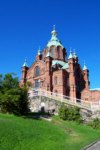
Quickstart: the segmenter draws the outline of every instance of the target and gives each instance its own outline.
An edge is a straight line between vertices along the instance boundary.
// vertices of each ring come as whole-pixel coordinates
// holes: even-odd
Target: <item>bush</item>
[[[59,117],[64,120],[67,120],[80,122],[81,120],[80,109],[77,107],[70,107],[63,105],[62,104],[59,110]]]
[[[61,119],[66,120],[67,120],[68,116],[68,111],[69,111],[65,105],[62,105],[59,110],[59,115]]]
[[[88,125],[95,129],[100,129],[100,119],[99,118],[95,118],[94,120],[93,118],[93,122],[92,120]]]

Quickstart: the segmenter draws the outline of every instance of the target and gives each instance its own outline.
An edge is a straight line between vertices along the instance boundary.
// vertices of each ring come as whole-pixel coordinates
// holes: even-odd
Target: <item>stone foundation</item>
[[[48,112],[56,114],[58,113],[58,110],[61,104],[61,103],[56,101],[53,99],[42,96],[37,96],[33,98],[30,98],[29,101],[29,108],[31,112],[38,112],[42,110],[43,108],[45,112]]]
[[[34,96],[36,97],[31,98],[33,97],[29,98],[29,108],[31,112],[38,112],[42,110],[45,110],[43,111],[48,112],[52,114],[52,113],[56,115],[58,114],[58,111],[62,103],[59,101],[54,100],[54,99],[42,96]],[[95,118],[100,118],[100,111],[92,111],[82,108],[80,108],[80,113],[82,117],[83,120],[87,122],[88,122]],[[65,104],[65,105],[70,106],[69,104]]]

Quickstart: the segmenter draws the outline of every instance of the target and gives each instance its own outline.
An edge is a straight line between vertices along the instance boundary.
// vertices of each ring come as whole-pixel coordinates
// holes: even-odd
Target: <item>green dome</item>
[[[22,67],[28,67],[27,61],[26,57],[24,63]]]
[[[57,37],[57,33],[55,29],[55,27],[52,32],[51,31],[52,36],[49,42],[48,41],[47,47],[55,46],[58,47],[56,46],[61,46],[63,49],[63,46]]]

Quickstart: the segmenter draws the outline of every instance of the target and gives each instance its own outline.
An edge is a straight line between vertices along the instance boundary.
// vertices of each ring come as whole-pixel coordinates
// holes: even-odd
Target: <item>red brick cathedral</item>
[[[42,89],[53,92],[58,93],[60,93],[67,96],[85,100],[100,100],[100,92],[98,89],[92,90],[90,90],[89,85],[90,87],[89,76],[89,71],[86,66],[85,63],[83,69],[79,63],[78,58],[75,52],[73,54],[70,50],[70,54],[71,55],[67,56],[67,52],[66,50],[57,36],[57,33],[54,26],[53,32],[52,30],[51,34],[51,38],[47,44],[43,51],[42,52],[39,48],[36,58],[36,59],[31,66],[32,67],[28,67],[26,59],[22,67],[22,76],[21,83],[22,85],[26,83],[26,82],[30,82],[32,87],[35,89]]]

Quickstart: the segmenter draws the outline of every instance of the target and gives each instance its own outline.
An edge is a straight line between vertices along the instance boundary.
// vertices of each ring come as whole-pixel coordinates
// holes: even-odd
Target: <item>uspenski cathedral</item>
[[[22,72],[21,85],[27,84],[25,83],[28,82],[30,83],[32,88],[35,89],[42,89],[53,92],[57,94],[58,93],[71,97],[80,99],[85,100],[93,101],[100,100],[100,90],[98,89],[91,90],[90,87],[89,75],[89,71],[85,63],[83,68],[82,68],[79,62],[78,57],[75,52],[73,54],[71,50],[69,56],[67,56],[67,52],[65,48],[60,41],[57,36],[57,32],[55,28],[54,26],[52,33],[51,31],[51,37],[49,41],[43,50],[38,49],[36,58],[32,65],[29,67],[28,67],[26,59],[22,67]]]

